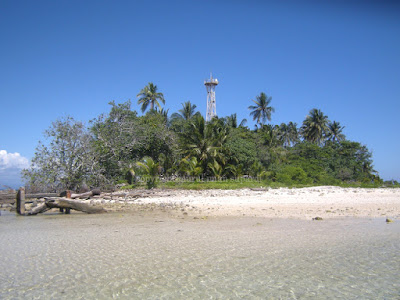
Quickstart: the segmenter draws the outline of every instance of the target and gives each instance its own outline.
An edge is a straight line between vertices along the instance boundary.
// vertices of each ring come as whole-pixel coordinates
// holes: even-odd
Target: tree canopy
[[[198,178],[220,178],[258,177],[271,182],[280,182],[287,185],[296,184],[335,184],[357,182],[380,182],[379,176],[373,168],[372,155],[366,146],[354,141],[347,140],[343,132],[345,127],[336,121],[330,122],[327,116],[320,109],[312,108],[299,129],[296,123],[264,124],[275,110],[271,105],[271,98],[262,92],[249,107],[251,116],[259,125],[252,130],[245,126],[246,120],[238,122],[236,113],[220,118],[216,117],[207,122],[191,101],[182,102],[182,108],[170,117],[168,109],[161,108],[160,102],[165,104],[164,96],[152,82],[138,93],[138,105],[143,113],[150,105],[150,110],[140,117],[129,101],[117,104],[110,101],[110,111],[94,119],[87,125],[70,117],[56,120],[45,133],[46,141],[39,143],[30,168],[23,171],[24,176],[29,184],[43,190],[76,189],[85,184],[93,186],[110,185],[126,180],[132,183],[137,176],[149,176],[148,187],[154,187],[159,176],[192,176]]]

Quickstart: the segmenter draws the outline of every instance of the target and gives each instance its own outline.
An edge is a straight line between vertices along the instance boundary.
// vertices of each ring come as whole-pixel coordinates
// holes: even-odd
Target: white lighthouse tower
[[[210,75],[210,79],[205,81],[204,84],[206,86],[207,92],[207,107],[206,120],[207,122],[211,121],[213,117],[217,116],[216,111],[216,103],[215,92],[215,88],[218,84],[218,80],[213,78],[211,73]]]

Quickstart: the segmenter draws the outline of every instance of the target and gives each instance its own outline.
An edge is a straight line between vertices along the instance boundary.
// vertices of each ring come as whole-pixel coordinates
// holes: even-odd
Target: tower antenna
[[[207,91],[207,106],[206,121],[208,122],[212,120],[213,118],[217,116],[216,111],[216,103],[215,92],[215,88],[218,84],[218,80],[217,79],[212,77],[212,73],[210,73],[210,79],[203,82],[206,87]]]

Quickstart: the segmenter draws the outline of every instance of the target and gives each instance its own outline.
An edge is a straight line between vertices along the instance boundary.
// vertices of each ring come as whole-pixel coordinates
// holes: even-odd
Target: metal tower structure
[[[218,84],[218,80],[213,78],[211,73],[210,75],[210,79],[203,82],[206,87],[207,91],[207,107],[206,120],[207,122],[211,121],[213,117],[217,116],[216,111],[216,103],[215,92],[215,88]]]

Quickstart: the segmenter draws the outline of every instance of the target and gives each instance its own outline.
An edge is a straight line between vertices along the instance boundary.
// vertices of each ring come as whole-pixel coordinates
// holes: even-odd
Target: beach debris
[[[89,199],[93,196],[99,195],[101,194],[100,190],[96,189],[95,189],[91,191],[78,194],[71,194],[69,198],[74,199],[78,198]]]
[[[0,190],[0,203],[3,204],[14,204],[15,202],[16,196],[15,196],[17,191],[16,191],[13,189],[10,188],[6,190]]]
[[[56,208],[68,210],[72,209],[75,210],[90,214],[92,214],[103,213],[107,211],[104,208],[100,207],[93,206],[81,201],[74,200],[63,198],[47,198],[46,197],[44,205],[47,207],[47,211],[49,209]],[[33,213],[29,212],[27,213],[30,215]]]
[[[67,191],[60,194],[51,193],[29,194],[25,194],[25,188],[21,187],[18,191],[16,198],[16,210],[19,215],[26,216],[34,215],[45,212],[49,210],[54,208],[58,208],[62,212],[69,214],[71,209],[83,212],[90,214],[97,213],[103,213],[107,211],[103,208],[94,206],[82,201],[71,199],[71,192]],[[30,210],[26,210],[25,204],[29,202],[32,203]],[[38,204],[36,199],[41,199],[39,198],[44,198],[44,203]],[[92,195],[99,192],[92,192],[91,191]],[[27,201],[27,199],[35,199],[31,201]]]
[[[268,191],[268,189],[266,188],[261,187],[259,188],[250,188],[250,190],[255,191],[260,191],[265,192],[263,191]]]
[[[314,221],[315,220],[316,221],[320,221],[324,219],[321,217],[315,217],[311,219]]]
[[[388,218],[386,218],[386,223],[393,223],[394,221],[392,219]]]

